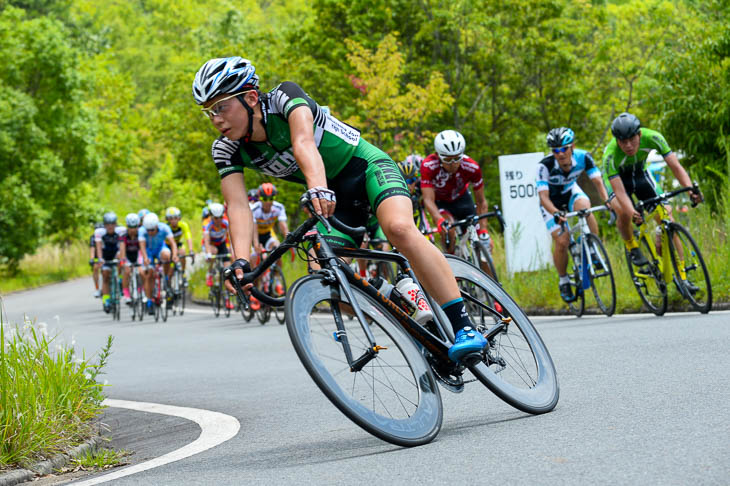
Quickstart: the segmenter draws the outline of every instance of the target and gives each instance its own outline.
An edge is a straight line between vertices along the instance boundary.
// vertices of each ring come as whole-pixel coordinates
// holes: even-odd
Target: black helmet
[[[114,212],[110,211],[103,215],[103,223],[106,224],[113,224],[117,223],[117,216]]]
[[[558,128],[554,128],[549,131],[546,138],[547,145],[550,147],[560,147],[574,142],[574,133],[572,129],[565,127],[560,127]]]
[[[614,137],[620,140],[624,140],[632,137],[638,133],[641,125],[639,119],[635,116],[627,112],[624,112],[614,119],[611,126],[611,131]]]

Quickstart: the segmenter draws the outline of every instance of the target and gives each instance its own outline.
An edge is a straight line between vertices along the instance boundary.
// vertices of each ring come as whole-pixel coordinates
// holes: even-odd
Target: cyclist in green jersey
[[[458,336],[448,355],[456,362],[466,355],[484,348],[487,339],[473,329],[454,276],[444,256],[420,234],[412,219],[412,208],[408,190],[397,166],[384,152],[365,141],[358,131],[327,113],[294,82],[283,82],[268,93],[261,93],[255,69],[248,60],[238,57],[210,59],[197,71],[192,88],[194,98],[222,136],[213,143],[212,154],[221,178],[221,189],[227,204],[233,253],[237,259],[233,266],[239,278],[248,267],[254,229],[244,181],[243,166],[277,177],[298,182],[306,186],[306,193],[316,213],[326,217],[333,215],[352,227],[365,224],[371,211],[375,214],[388,240],[406,256],[424,287],[443,308]],[[356,244],[346,235],[333,231],[328,234],[320,227],[330,241],[351,246]]]
[[[642,127],[637,117],[625,111],[613,120],[611,128],[614,138],[604,150],[603,163],[603,172],[606,186],[612,189],[609,199],[612,209],[617,213],[617,227],[634,264],[638,266],[646,265],[648,262],[642,253],[634,236],[631,225],[632,221],[638,224],[642,221],[641,215],[635,208],[631,199],[632,193],[639,200],[646,200],[656,196],[660,193],[647,169],[648,165],[647,159],[650,152],[655,149],[664,159],[681,185],[686,187],[692,184],[687,173],[680,163],[675,153],[671,150],[663,136],[659,132]],[[696,194],[690,193],[693,203],[700,203],[703,199],[700,192]],[[668,207],[670,218],[672,219],[671,208]]]

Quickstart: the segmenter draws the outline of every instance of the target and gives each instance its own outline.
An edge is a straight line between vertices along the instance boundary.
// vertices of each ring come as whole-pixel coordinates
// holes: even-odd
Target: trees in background
[[[544,150],[544,134],[553,126],[569,125],[577,132],[579,146],[593,151],[597,159],[610,139],[610,119],[623,110],[635,112],[646,126],[663,131],[672,147],[685,153],[693,176],[706,187],[727,188],[730,174],[729,13],[728,0],[641,1],[537,0],[456,0],[446,3],[435,0],[246,0],[235,6],[219,0],[178,1],[144,0],[100,2],[93,0],[10,0],[0,4],[0,77],[5,95],[0,102],[0,177],[4,190],[0,195],[0,259],[15,262],[51,234],[66,239],[104,206],[122,213],[145,206],[158,211],[175,204],[192,220],[206,198],[219,199],[219,179],[210,159],[210,144],[217,134],[192,101],[190,86],[196,70],[208,58],[239,54],[252,60],[260,73],[263,91],[285,80],[294,80],[337,116],[363,130],[363,135],[398,159],[411,152],[430,153],[432,136],[445,128],[459,129],[467,139],[467,153],[482,164],[487,180],[497,180],[497,155]],[[284,201],[293,214],[300,188],[277,180]],[[266,178],[246,171],[246,186],[255,187]],[[497,200],[498,184],[487,184],[489,200]]]

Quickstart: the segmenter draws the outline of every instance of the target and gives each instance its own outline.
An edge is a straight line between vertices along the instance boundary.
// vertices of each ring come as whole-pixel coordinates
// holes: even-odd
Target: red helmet
[[[277,195],[278,192],[276,188],[272,183],[267,182],[260,185],[258,190],[259,198],[264,199],[270,199]]]

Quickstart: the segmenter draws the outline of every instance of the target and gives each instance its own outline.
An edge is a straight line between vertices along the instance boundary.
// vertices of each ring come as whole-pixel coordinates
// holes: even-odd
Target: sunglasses
[[[274,196],[260,196],[260,200],[265,201],[272,201],[274,200]]]
[[[554,148],[553,147],[552,152],[556,154],[565,152],[570,148],[569,144],[568,146],[565,146],[557,148]]]
[[[223,98],[218,101],[213,105],[207,108],[200,108],[204,115],[211,119],[215,116],[220,116],[227,110],[230,105],[226,103],[222,104],[224,102],[231,99],[243,94],[252,90],[248,90],[237,93],[231,95]]]
[[[463,155],[455,155],[453,156],[439,156],[440,159],[442,163],[447,164],[451,164],[460,163],[462,159]]]
[[[412,178],[405,179],[405,182],[409,185],[415,183],[418,179],[414,177]]]

